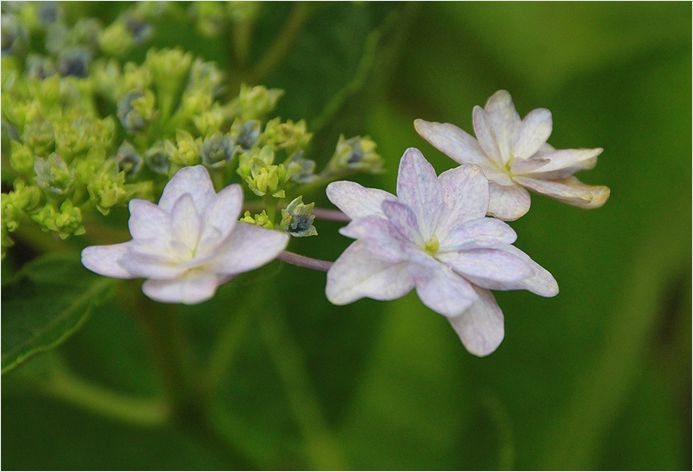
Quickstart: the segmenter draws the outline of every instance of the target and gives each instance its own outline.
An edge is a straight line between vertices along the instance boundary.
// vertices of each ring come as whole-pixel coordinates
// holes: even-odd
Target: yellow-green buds
[[[266,123],[265,130],[260,139],[261,145],[270,145],[277,149],[285,150],[289,155],[297,151],[305,149],[309,143],[312,137],[311,133],[307,132],[305,120],[301,120],[295,123],[290,120],[282,122],[280,118],[275,118]]]
[[[123,56],[132,50],[136,43],[135,38],[125,22],[120,20],[117,20],[103,30],[99,36],[98,40],[100,48],[105,54],[118,57]]]
[[[282,164],[274,164],[274,152],[270,146],[265,146],[261,149],[255,148],[248,152],[241,154],[239,161],[238,173],[244,180],[252,192],[259,196],[270,195],[276,198],[285,198],[285,188],[291,176],[286,166]]]
[[[64,196],[71,190],[75,179],[73,171],[58,154],[54,153],[45,158],[36,158],[34,165],[36,175],[35,179],[38,186],[48,194],[55,196]]]
[[[129,195],[125,185],[125,173],[119,171],[115,160],[106,160],[87,185],[87,189],[91,198],[99,212],[105,215],[109,213],[111,208],[126,201]]]
[[[183,130],[179,130],[176,134],[176,145],[169,141],[166,142],[165,147],[170,156],[171,162],[181,167],[194,165],[200,163],[200,155],[202,143],[201,139],[193,137],[189,132]]]
[[[256,225],[268,229],[274,229],[274,225],[264,209],[262,212],[258,214],[252,215],[250,211],[245,211],[243,217],[240,218],[240,221],[243,222]]]
[[[275,108],[278,101],[284,92],[278,89],[268,89],[263,86],[256,86],[252,87],[242,84],[240,90],[239,96],[232,104],[234,114],[243,120],[260,119],[265,116]]]
[[[315,203],[304,204],[301,195],[290,202],[288,206],[281,211],[282,217],[280,225],[281,229],[296,237],[301,237],[314,236],[318,234],[316,229],[313,224],[314,218],[312,211],[314,207]]]
[[[328,165],[327,172],[336,174],[351,170],[373,173],[377,173],[383,171],[383,162],[382,158],[376,151],[377,144],[368,137],[364,137],[358,136],[347,139],[342,136],[340,136],[335,152]]]
[[[82,223],[82,214],[80,208],[76,207],[70,200],[66,200],[58,207],[52,202],[47,203],[39,211],[31,215],[31,218],[41,226],[44,231],[56,231],[62,240],[74,235],[80,235],[85,233],[85,229]]]
[[[129,132],[134,133],[145,129],[154,116],[154,96],[152,92],[148,90],[144,92],[138,91],[131,91],[121,99],[118,104],[117,115],[123,127]]]
[[[12,141],[10,145],[10,164],[13,169],[20,174],[29,175],[33,172],[34,166],[34,156],[29,147],[17,141]]]

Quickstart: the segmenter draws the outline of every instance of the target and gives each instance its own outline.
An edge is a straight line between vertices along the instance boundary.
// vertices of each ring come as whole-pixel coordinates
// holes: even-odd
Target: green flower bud
[[[50,195],[61,197],[67,195],[71,190],[75,179],[73,170],[71,170],[59,154],[53,153],[45,159],[39,157],[35,159],[34,168],[36,175],[35,179],[38,186],[45,192]]]
[[[193,60],[193,55],[176,48],[174,49],[150,50],[147,54],[144,65],[151,73],[152,79],[157,85],[158,89],[170,94],[174,94],[180,90],[183,79],[187,77],[189,71]]]
[[[29,34],[27,30],[20,22],[16,16],[11,14],[3,14],[1,20],[2,26],[1,30],[2,34],[1,41],[2,56],[9,54],[17,55],[21,54],[27,49],[29,40]]]
[[[253,216],[249,211],[245,211],[244,216],[240,218],[240,221],[259,226],[268,229],[274,229],[274,225],[264,209],[262,212]]]
[[[146,21],[143,15],[134,11],[132,13],[126,14],[124,20],[126,28],[130,33],[136,45],[142,44],[150,38],[153,32],[153,29],[150,23]]]
[[[12,141],[10,144],[10,165],[17,173],[25,175],[32,175],[34,168],[34,156],[29,147],[17,141]]]
[[[213,96],[217,94],[221,85],[224,76],[214,63],[202,61],[201,59],[195,59],[191,68],[189,82],[187,87],[187,91],[203,91]]]
[[[213,109],[193,117],[193,123],[201,135],[208,135],[219,131],[224,121],[224,115],[218,106]]]
[[[380,173],[383,169],[383,158],[375,151],[377,146],[375,142],[367,136],[365,137],[358,136],[347,139],[342,136],[340,136],[335,152],[328,165],[327,170],[328,173],[340,173],[346,170],[362,171],[373,173]]]
[[[118,90],[122,91],[123,94],[131,91],[144,90],[150,87],[152,83],[152,74],[148,68],[132,63],[128,63],[123,67],[122,76],[122,84],[119,84]]]
[[[111,208],[128,201],[129,193],[125,185],[125,174],[119,171],[115,160],[106,160],[94,175],[87,186],[88,192],[98,211],[105,215],[109,213]]]
[[[294,237],[303,237],[314,236],[318,234],[316,228],[312,225],[315,217],[312,213],[315,203],[304,204],[301,195],[290,202],[288,206],[281,211],[282,215],[280,226],[282,230],[286,231]]]
[[[117,113],[119,119],[122,125],[128,132],[133,133],[144,130],[153,118],[154,114],[154,96],[152,92],[148,90],[144,92],[136,91],[130,92],[119,101]]]
[[[117,20],[101,32],[98,39],[99,45],[101,49],[105,54],[118,57],[122,57],[130,52],[136,44],[135,38],[125,22],[121,20]]]
[[[262,145],[270,145],[278,149],[284,150],[289,154],[305,149],[313,136],[306,129],[306,124],[304,120],[295,123],[290,120],[283,122],[278,118],[270,120],[266,125],[264,133],[261,136],[260,141]]]
[[[212,107],[213,101],[213,96],[204,90],[199,90],[195,91],[189,91],[185,93],[182,98],[182,110],[184,115],[189,117],[201,114]]]
[[[203,35],[209,37],[217,36],[223,32],[225,26],[224,19],[224,12],[222,3],[218,2],[203,1],[193,3],[189,11],[195,20],[197,30]]]
[[[99,43],[99,36],[103,29],[101,24],[96,18],[83,18],[78,21],[70,31],[70,44],[74,46],[81,46],[93,51],[97,50]]]
[[[268,89],[263,86],[256,86],[252,87],[242,84],[238,98],[233,101],[233,113],[244,120],[257,119],[261,119],[274,109],[278,101],[284,93],[281,89]]]
[[[148,168],[157,174],[168,175],[171,165],[171,157],[164,143],[159,143],[145,153],[145,162]]]
[[[41,155],[46,155],[54,151],[54,130],[53,126],[49,121],[28,121],[24,129],[22,140],[26,145],[30,147],[34,154]]]
[[[48,202],[37,212],[31,215],[32,220],[39,224],[44,231],[56,231],[62,240],[74,235],[80,235],[86,233],[82,221],[82,216],[80,208],[76,207],[70,200],[66,200],[57,208],[54,203]]]
[[[126,178],[132,178],[138,174],[142,166],[143,159],[136,151],[134,147],[129,142],[124,141],[119,148],[115,157],[119,172],[120,171],[125,173]]]
[[[180,167],[195,165],[199,163],[202,143],[200,139],[195,139],[189,132],[182,130],[178,130],[176,136],[176,143],[175,147],[170,141],[165,142],[165,147],[170,156],[172,162]]]
[[[235,144],[230,136],[216,133],[205,139],[201,148],[201,160],[204,165],[211,168],[222,168],[232,159],[235,154]]]
[[[4,233],[9,233],[17,230],[24,215],[35,210],[41,202],[42,193],[38,187],[26,185],[24,181],[19,179],[14,182],[14,189],[7,194],[2,193],[2,227]]]
[[[247,151],[257,144],[261,133],[261,123],[257,120],[249,120],[247,121],[235,120],[231,128],[230,133],[242,150]]]

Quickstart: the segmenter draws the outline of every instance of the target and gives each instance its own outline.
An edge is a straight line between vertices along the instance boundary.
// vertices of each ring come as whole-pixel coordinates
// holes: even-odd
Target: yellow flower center
[[[426,242],[424,246],[424,250],[428,253],[433,256],[434,255],[438,252],[440,245],[438,240],[434,235],[431,239]]]

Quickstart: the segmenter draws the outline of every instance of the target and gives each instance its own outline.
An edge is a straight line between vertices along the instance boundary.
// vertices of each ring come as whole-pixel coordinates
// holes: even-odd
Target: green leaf
[[[62,256],[45,256],[28,264],[10,281],[3,286],[2,295],[3,312],[2,317],[2,374],[15,368],[36,354],[50,350],[60,345],[86,322],[95,303],[102,298],[115,281],[111,279],[102,278],[90,273],[76,260]]]

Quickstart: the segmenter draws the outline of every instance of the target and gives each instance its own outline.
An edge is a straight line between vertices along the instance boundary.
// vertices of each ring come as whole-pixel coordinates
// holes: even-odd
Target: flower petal
[[[145,239],[168,242],[171,236],[171,222],[169,214],[164,211],[154,203],[144,200],[138,199],[134,199],[129,202],[130,217],[128,223],[130,232],[134,239]]]
[[[501,310],[490,291],[477,288],[478,300],[467,309],[463,314],[449,319],[450,323],[467,350],[471,353],[478,356],[487,356],[496,350],[504,338],[504,318]]]
[[[212,298],[220,281],[216,275],[204,272],[189,271],[186,275],[176,279],[170,280],[157,280],[153,279],[145,281],[142,288],[144,293],[150,298],[156,301],[167,303],[197,304]]]
[[[187,271],[187,267],[170,258],[165,257],[155,254],[146,254],[130,250],[125,256],[121,258],[120,263],[127,271],[135,277],[149,278],[153,279],[168,280],[177,278]]]
[[[440,219],[436,233],[441,240],[445,238],[448,232],[465,221],[482,217],[487,213],[489,201],[489,184],[479,167],[471,165],[462,165],[456,168],[445,171],[438,178],[442,192],[445,209]]]
[[[427,241],[419,230],[419,226],[416,215],[408,206],[403,203],[396,201],[386,201],[381,205],[389,223],[394,228],[401,238],[419,245]]]
[[[448,317],[459,316],[476,301],[477,296],[473,288],[468,282],[444,265],[440,263],[433,267],[420,268],[413,274],[418,296],[425,305],[434,311]]]
[[[379,189],[367,188],[350,181],[337,181],[329,184],[326,189],[326,194],[329,200],[350,218],[354,219],[370,215],[384,216],[381,209],[382,202],[386,200],[396,200],[396,197],[388,192]]]
[[[413,281],[409,273],[407,262],[394,263],[380,258],[369,250],[363,241],[356,241],[349,246],[334,263],[327,274],[326,296],[331,303],[338,305],[344,305],[365,297],[380,300],[391,300],[402,297],[413,288]]]
[[[544,179],[558,179],[568,177],[579,171],[591,169],[595,167],[597,162],[597,158],[603,151],[602,147],[592,149],[576,149],[556,150],[546,154],[542,154],[541,158],[544,163],[543,165],[524,173],[530,177]]]
[[[187,193],[182,195],[174,205],[171,211],[171,228],[173,240],[183,246],[184,250],[188,250],[192,253],[198,246],[199,239],[202,222],[197,210],[191,194]]]
[[[483,248],[462,251],[457,253],[452,252],[439,254],[438,258],[449,266],[457,273],[478,286],[490,289],[504,288],[520,281],[532,275],[532,268],[522,258],[501,249]]]
[[[485,167],[490,164],[488,158],[484,153],[476,139],[455,125],[448,123],[429,122],[418,118],[414,123],[415,128],[419,135],[440,151],[448,156],[460,164],[474,164]]]
[[[90,246],[84,249],[81,254],[81,263],[88,269],[103,276],[126,279],[135,278],[136,276],[132,274],[120,264],[120,260],[126,255],[129,249],[130,242],[120,243],[120,244],[97,246]]]
[[[514,288],[506,288],[502,290],[520,289],[524,289],[541,296],[548,297],[553,297],[559,293],[559,288],[557,282],[550,272],[549,272],[533,260],[525,253],[521,250],[513,246],[509,245],[503,247],[504,250],[524,260],[532,272],[530,276],[521,281]]]
[[[158,205],[165,211],[170,212],[175,204],[182,195],[186,193],[190,194],[197,209],[198,213],[202,214],[214,196],[215,192],[210,178],[208,172],[205,167],[199,165],[186,167],[179,170],[168,183],[164,189]]]
[[[243,204],[243,191],[241,186],[236,183],[225,188],[217,194],[209,206],[205,210],[203,219],[204,227],[200,240],[200,244],[205,246],[211,244],[215,241],[220,241],[226,238],[235,226],[241,212]]]
[[[515,142],[513,146],[513,153],[514,157],[522,159],[527,159],[537,152],[546,142],[551,134],[552,130],[552,119],[551,112],[547,109],[542,108],[533,110],[525,116],[517,133]]]
[[[473,110],[473,125],[477,139],[486,156],[497,165],[502,166],[503,162],[495,135],[487,114],[484,109],[476,105]]]
[[[512,155],[512,146],[521,124],[521,119],[515,108],[509,93],[504,90],[500,90],[489,98],[484,108],[486,113],[487,121],[493,131],[500,154],[503,163],[508,162]]]
[[[437,226],[440,215],[442,211],[443,199],[437,176],[435,170],[418,149],[409,147],[404,153],[400,162],[397,183],[397,192],[398,200],[408,206],[415,214],[422,237],[427,240],[432,236]]]
[[[579,207],[588,209],[601,207],[608,199],[610,195],[610,191],[609,187],[603,186],[593,186],[582,183],[574,177],[570,177],[559,180],[543,180],[526,177],[517,177],[516,181],[520,184],[534,191],[556,199],[565,203]]]
[[[511,244],[516,240],[517,236],[514,230],[508,225],[500,220],[493,218],[484,217],[470,220],[469,220],[453,228],[440,243],[440,252],[458,251],[464,249],[472,249],[492,246],[499,244]]]
[[[362,240],[369,249],[380,258],[393,262],[401,262],[407,259],[405,251],[401,248],[404,241],[401,234],[391,224],[388,220],[377,216],[367,216],[353,220],[345,227],[341,228],[339,231],[342,235],[356,239]]]
[[[238,222],[226,241],[218,250],[218,255],[211,265],[216,274],[236,274],[252,270],[266,264],[276,258],[285,248],[289,240],[289,235],[278,231],[265,229],[248,223]]]
[[[489,200],[488,215],[507,221],[511,221],[516,220],[526,214],[530,207],[531,201],[529,192],[520,185],[500,185],[493,182],[489,182]]]

